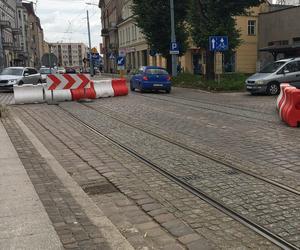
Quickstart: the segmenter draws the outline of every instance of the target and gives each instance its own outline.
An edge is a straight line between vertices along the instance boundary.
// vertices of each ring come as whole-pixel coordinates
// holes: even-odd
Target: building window
[[[248,35],[256,35],[256,21],[254,20],[248,20]]]
[[[300,44],[300,37],[297,37],[293,38],[294,45],[295,44]]]

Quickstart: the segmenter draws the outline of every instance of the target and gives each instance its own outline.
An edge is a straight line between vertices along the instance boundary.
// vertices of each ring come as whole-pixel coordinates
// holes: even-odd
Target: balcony
[[[12,28],[12,33],[15,35],[21,35],[22,34],[21,29],[17,28]]]
[[[13,49],[13,44],[14,43],[10,42],[3,41],[2,43],[3,49]]]
[[[109,36],[109,30],[105,28],[101,30],[101,36]]]
[[[110,22],[109,25],[109,31],[117,30],[118,28],[117,29],[117,24],[114,22]]]
[[[11,23],[9,21],[5,20],[0,20],[0,28],[6,29],[4,28],[10,28],[11,27]]]

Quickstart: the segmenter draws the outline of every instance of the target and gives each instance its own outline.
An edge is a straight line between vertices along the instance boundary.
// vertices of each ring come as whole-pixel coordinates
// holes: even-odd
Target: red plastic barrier
[[[288,125],[292,127],[296,127],[298,126],[298,122],[300,122],[300,90],[295,88],[291,89],[290,88],[288,92],[287,93],[288,102],[287,103],[287,107],[284,111],[284,120]]]
[[[283,91],[283,95],[281,103],[283,103],[280,106],[279,113],[280,117],[284,122],[284,118],[285,110],[287,108],[287,104],[288,100],[287,97],[287,93],[289,89],[293,89],[296,87],[288,86],[290,87],[285,87]]]
[[[284,100],[284,90],[285,88],[291,86],[287,83],[282,83],[280,86],[280,88],[281,90],[279,95],[277,99],[276,105],[278,110],[280,110],[280,108]]]
[[[128,95],[128,88],[126,84],[126,80],[124,79],[113,79],[112,81],[112,85],[114,92],[114,96],[124,96]]]
[[[72,100],[74,101],[84,99],[96,99],[96,94],[93,83],[91,81],[91,88],[87,88],[83,89],[84,88],[78,89],[73,89],[71,90],[72,96]]]

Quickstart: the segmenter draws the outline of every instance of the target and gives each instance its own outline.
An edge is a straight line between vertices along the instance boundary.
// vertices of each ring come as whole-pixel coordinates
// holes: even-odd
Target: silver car
[[[52,68],[50,69],[51,68],[42,67],[41,69],[40,67],[39,73],[40,73],[42,78],[42,82],[45,83],[47,82],[47,75],[52,74],[56,74],[56,70]]]
[[[37,70],[33,68],[25,67],[8,67],[10,68],[5,68],[0,74],[0,89],[5,90],[12,90],[14,85],[33,84],[43,83],[42,82],[41,74],[37,72]]]
[[[300,83],[300,58],[294,58],[292,59],[285,59],[274,62],[270,64],[265,67],[259,72],[253,75],[247,79],[245,83],[247,89],[251,94],[260,93],[266,93],[270,95],[278,95],[280,92],[280,83],[288,83],[295,84]]]

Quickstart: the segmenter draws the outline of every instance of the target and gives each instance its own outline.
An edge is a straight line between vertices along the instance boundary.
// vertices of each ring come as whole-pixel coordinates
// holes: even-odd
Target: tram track
[[[109,114],[89,105],[81,103],[84,106],[102,114],[124,124],[160,139],[177,146],[188,151],[201,156],[232,169],[239,172],[255,178],[280,188],[284,190],[292,193],[296,195],[300,196],[300,191],[288,186],[257,174],[246,170],[241,168],[242,167],[234,166],[233,164],[220,159],[212,155],[187,145],[175,140],[169,138],[163,135],[154,132],[140,126],[138,126],[128,122],[121,118],[114,115]],[[105,109],[109,109],[107,108],[105,107]]]
[[[265,122],[266,123],[277,124],[276,121],[265,119],[259,117],[255,117],[243,114],[230,112],[231,111],[226,111],[210,107],[206,107],[192,104],[188,103],[182,103],[175,100],[170,100],[171,98],[176,99],[192,102],[198,103],[206,105],[210,105],[217,106],[224,109],[224,107],[233,110],[237,111],[250,112],[254,114],[269,115],[268,113],[251,110],[245,109],[244,108],[232,107],[228,105],[223,105],[212,103],[187,99],[188,98],[181,98],[174,97],[160,98],[156,96],[151,96],[144,94],[141,95],[141,96],[149,99],[162,101],[164,102],[171,103],[182,106],[186,106],[194,109],[201,110],[206,110],[224,114],[233,116],[240,117],[252,120]],[[133,94],[133,95],[138,96],[137,94]]]
[[[279,236],[270,230],[241,214],[232,209],[216,199],[213,198],[198,188],[195,187],[173,173],[167,170],[160,166],[156,163],[145,157],[141,154],[135,150],[125,145],[114,138],[102,132],[94,126],[83,120],[78,117],[64,107],[58,106],[65,114],[69,116],[81,125],[96,135],[110,142],[124,151],[142,162],[165,177],[206,202],[232,218],[270,241],[279,247],[283,249],[293,249],[297,250],[300,249],[299,247],[289,242],[283,238]],[[24,110],[24,111],[39,123],[40,123],[36,118],[31,115],[28,111]],[[190,149],[185,145],[181,145],[185,147],[185,151]],[[88,105],[80,104],[89,108],[91,108]],[[289,190],[283,187],[280,187],[287,191]],[[179,146],[178,142],[175,146]],[[62,143],[66,143],[62,141]],[[190,151],[194,153],[196,152]]]
[[[220,211],[262,236],[274,244],[283,249],[299,250],[300,248],[274,233],[270,230],[262,226],[230,208],[221,202],[213,198],[201,190],[191,185],[186,181],[179,177],[175,174],[167,170],[145,157],[141,154],[135,150],[127,146],[115,139],[110,136],[103,133],[93,126],[82,120],[75,115],[70,112],[62,107],[58,107],[62,110],[83,126],[92,132],[96,135],[105,139],[112,143],[116,146],[142,162],[168,179],[177,184],[197,197],[203,200]],[[282,188],[291,192],[293,190]],[[296,190],[296,194],[300,194]]]

